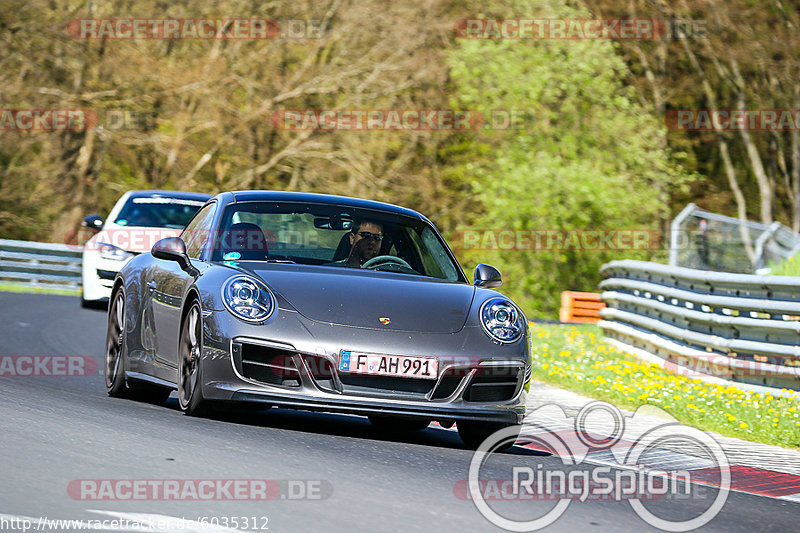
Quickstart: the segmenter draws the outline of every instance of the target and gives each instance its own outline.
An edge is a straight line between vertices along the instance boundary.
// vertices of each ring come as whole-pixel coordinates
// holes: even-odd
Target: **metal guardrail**
[[[0,282],[5,282],[51,288],[72,289],[78,289],[81,284],[81,269],[82,251],[80,247],[62,244],[21,241],[0,239]]]
[[[689,376],[709,380],[723,379],[752,385],[800,390],[800,277],[736,274],[698,270],[640,261],[622,260],[605,264],[601,270],[606,279],[601,282],[602,299],[608,306],[600,312],[601,318],[599,325],[607,336],[627,348],[657,356],[665,367]]]

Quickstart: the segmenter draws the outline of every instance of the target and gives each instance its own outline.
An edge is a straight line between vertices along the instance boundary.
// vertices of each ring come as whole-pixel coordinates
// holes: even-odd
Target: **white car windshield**
[[[115,224],[122,226],[165,228],[183,229],[205,202],[197,200],[165,197],[133,197],[128,200],[114,221]]]

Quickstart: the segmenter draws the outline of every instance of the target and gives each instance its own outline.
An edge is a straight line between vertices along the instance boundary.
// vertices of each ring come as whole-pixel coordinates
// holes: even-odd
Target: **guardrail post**
[[[680,226],[686,218],[688,218],[697,208],[696,204],[690,202],[673,220],[671,224],[670,231],[671,238],[670,243],[669,264],[672,266],[677,266],[679,248],[680,244]]]

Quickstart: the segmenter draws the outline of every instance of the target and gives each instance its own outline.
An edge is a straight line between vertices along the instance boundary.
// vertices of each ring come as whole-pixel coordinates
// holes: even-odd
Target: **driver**
[[[349,238],[350,238],[351,250],[346,262],[351,267],[361,268],[364,263],[380,254],[381,247],[383,238],[384,238],[382,225],[369,221],[357,221],[353,225]]]

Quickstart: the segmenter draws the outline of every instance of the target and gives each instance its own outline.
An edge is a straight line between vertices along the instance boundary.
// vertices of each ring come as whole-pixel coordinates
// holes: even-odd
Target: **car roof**
[[[212,196],[208,194],[191,192],[160,190],[142,190],[138,191],[131,191],[129,194],[129,198],[157,198],[161,197],[168,198],[173,198],[185,200],[194,200],[204,202],[211,198]]]
[[[283,191],[252,190],[248,191],[233,191],[234,202],[269,201],[300,202],[309,202],[322,204],[341,205],[355,208],[376,210],[426,220],[426,217],[415,211],[410,209],[387,203],[351,197],[313,193]]]

